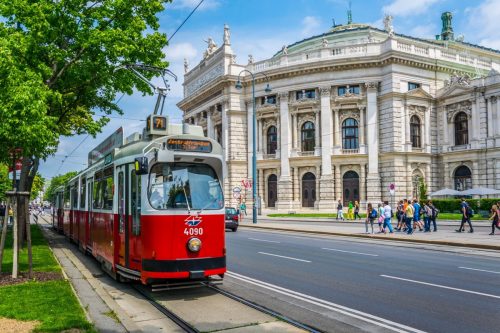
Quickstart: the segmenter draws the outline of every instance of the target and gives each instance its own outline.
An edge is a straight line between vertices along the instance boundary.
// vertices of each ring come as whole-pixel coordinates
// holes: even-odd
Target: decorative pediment
[[[307,106],[318,106],[319,104],[319,100],[316,98],[304,98],[296,100],[295,100],[290,103],[291,106],[297,108]]]
[[[442,99],[458,95],[461,95],[470,93],[474,91],[474,88],[470,86],[465,86],[457,82],[450,85],[442,89],[438,94],[437,98]]]
[[[422,121],[424,120],[425,110],[426,112],[427,108],[423,106],[415,105],[408,105],[408,112],[410,119],[413,115],[417,115],[420,119]]]
[[[353,110],[342,110],[340,114],[340,123],[342,124],[345,119],[352,118],[356,120],[359,124],[359,112],[357,112]]]
[[[347,104],[358,103],[365,99],[366,96],[361,94],[357,94],[347,93],[345,95],[339,96],[332,96],[332,98],[331,98],[335,103],[340,104]]]
[[[433,96],[420,87],[415,89],[410,90],[405,94],[407,98],[407,99],[412,97],[417,98],[433,99]]]
[[[456,103],[449,105],[445,106],[448,122],[452,122],[455,117],[458,113],[463,112],[469,117],[471,117],[472,103],[471,101],[464,101],[462,102]]]
[[[275,112],[279,109],[278,108],[276,104],[271,104],[267,103],[267,104],[258,105],[257,107],[257,111],[261,113]]]

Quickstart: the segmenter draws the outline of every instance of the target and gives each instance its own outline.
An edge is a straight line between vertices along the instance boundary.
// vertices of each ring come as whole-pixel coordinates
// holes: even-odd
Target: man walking
[[[393,233],[393,228],[391,223],[392,215],[392,209],[390,205],[389,207],[388,201],[384,201],[384,225],[383,229],[386,230],[385,228],[387,227],[388,228],[390,233]]]
[[[339,201],[338,199],[337,212],[337,218],[336,218],[338,221],[339,217],[342,221],[344,220],[343,215],[343,206],[340,199]]]
[[[473,228],[471,223],[472,211],[471,207],[468,204],[465,200],[465,198],[462,198],[461,209],[462,215],[462,219],[461,224],[458,230],[454,230],[457,232],[461,232],[465,231],[465,223],[467,222],[470,228],[470,229],[469,233],[473,233]]]

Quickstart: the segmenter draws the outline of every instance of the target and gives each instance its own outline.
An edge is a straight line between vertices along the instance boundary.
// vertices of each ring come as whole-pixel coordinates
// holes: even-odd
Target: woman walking
[[[494,235],[495,231],[495,227],[496,228],[500,230],[500,225],[499,208],[497,205],[493,205],[491,211],[492,214],[490,218],[488,219],[492,220],[492,232],[488,235]]]
[[[353,209],[354,207],[352,201],[349,201],[348,206],[348,215],[347,219],[349,220],[353,220],[354,219],[353,214]]]
[[[355,201],[354,206],[354,217],[355,219],[359,218],[361,221],[361,216],[359,214],[360,207],[358,201]]]
[[[374,230],[373,227],[374,221],[377,216],[377,210],[373,209],[373,207],[371,203],[368,203],[366,215],[365,226],[366,233],[368,234],[368,223],[370,223],[371,229],[371,234],[374,234]]]
[[[384,208],[383,208],[381,203],[379,203],[378,206],[377,210],[378,214],[378,219],[379,233],[384,233],[385,231],[383,226],[384,218]]]

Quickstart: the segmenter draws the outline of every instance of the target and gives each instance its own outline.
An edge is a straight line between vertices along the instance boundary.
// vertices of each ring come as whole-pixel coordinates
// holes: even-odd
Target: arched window
[[[357,149],[359,148],[358,139],[358,123],[356,120],[352,118],[347,118],[342,124],[342,131],[343,145],[343,149]]]
[[[467,115],[463,112],[459,112],[455,117],[454,123],[455,127],[455,145],[464,145],[468,144],[468,119]]]
[[[410,133],[411,137],[412,147],[421,148],[421,128],[420,119],[415,115],[413,115],[410,120]]]
[[[277,128],[274,126],[270,126],[267,131],[267,154],[275,154],[277,149]]]
[[[314,151],[315,145],[315,128],[313,123],[309,121],[305,122],[302,126],[301,133],[302,150],[300,150],[304,152],[309,151]]]
[[[455,190],[463,191],[464,190],[470,189],[472,188],[471,173],[470,169],[466,166],[460,166],[455,170],[454,174],[454,178]]]

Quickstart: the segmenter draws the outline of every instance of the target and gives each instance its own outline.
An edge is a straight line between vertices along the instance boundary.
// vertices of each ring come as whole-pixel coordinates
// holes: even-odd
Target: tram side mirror
[[[137,157],[139,158],[135,158],[134,163],[135,171],[137,175],[143,175],[148,173],[148,161],[147,157]]]

